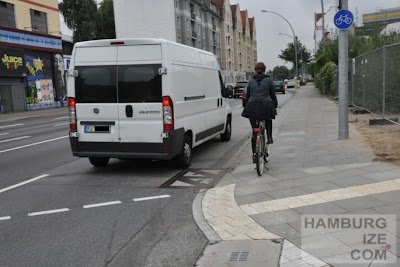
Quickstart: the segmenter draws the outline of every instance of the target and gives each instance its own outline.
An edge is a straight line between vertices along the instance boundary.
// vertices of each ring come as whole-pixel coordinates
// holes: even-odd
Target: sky
[[[285,20],[275,14],[267,13],[260,13],[263,9],[278,13],[286,18],[292,26],[300,41],[311,51],[314,49],[314,13],[321,13],[321,0],[231,0],[231,4],[235,4],[239,3],[241,10],[248,9],[249,18],[255,16],[256,25],[258,48],[258,61],[264,62],[268,69],[272,69],[276,66],[283,65],[292,68],[292,63],[286,63],[277,57],[281,54],[281,50],[285,49],[288,43],[294,40],[288,36],[278,35],[281,33],[293,35],[289,25]],[[349,6],[349,10],[356,14],[356,8],[361,22],[363,14],[376,12],[379,9],[391,8],[400,6],[400,0],[348,0]],[[324,0],[324,7],[325,11],[336,4],[336,0]]]
[[[292,67],[292,63],[286,63],[280,59],[278,57],[282,50],[285,49],[288,43],[294,41],[289,36],[278,35],[280,33],[292,35],[290,27],[285,20],[275,14],[267,13],[261,13],[262,9],[272,11],[280,14],[286,18],[292,26],[301,43],[303,43],[309,50],[313,51],[314,47],[314,13],[321,13],[321,0],[231,0],[231,5],[239,3],[241,10],[248,10],[249,17],[255,17],[258,46],[258,61],[262,61],[266,64],[268,69],[272,69],[276,66],[284,65],[290,68]],[[392,8],[400,6],[400,0],[348,0],[349,4],[349,8],[354,14],[358,11],[360,21],[362,21],[362,14],[372,13],[380,9]],[[323,0],[325,11],[336,4],[337,0]],[[61,29],[63,34],[71,36],[72,32],[66,27],[64,23],[61,23]],[[103,0],[95,0],[99,3]]]

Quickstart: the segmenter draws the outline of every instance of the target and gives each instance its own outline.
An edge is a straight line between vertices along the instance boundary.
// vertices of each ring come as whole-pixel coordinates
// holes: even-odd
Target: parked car
[[[247,91],[248,87],[246,86],[243,91],[241,96],[242,100],[242,106],[245,107],[247,103],[246,99]]]
[[[285,88],[286,90],[284,83],[281,81],[274,81],[275,88],[275,92],[283,92],[281,93],[285,94]]]
[[[227,90],[228,96],[229,98],[234,97],[234,84],[232,83],[228,83],[226,84],[225,85],[225,86]]]
[[[247,87],[248,83],[248,81],[238,81],[234,86],[234,98],[241,97],[242,95],[242,93],[245,87]]]
[[[287,88],[293,87],[294,88],[296,83],[295,80],[289,80],[287,84]]]

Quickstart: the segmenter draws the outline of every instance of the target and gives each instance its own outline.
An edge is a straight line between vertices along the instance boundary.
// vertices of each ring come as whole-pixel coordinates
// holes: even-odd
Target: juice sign
[[[10,48],[0,47],[0,76],[23,76],[25,72],[24,57],[24,53],[22,49],[16,49]]]
[[[3,64],[5,65],[7,69],[14,70],[18,69],[19,67],[23,66],[23,58],[21,57],[4,54],[2,59],[1,59]]]

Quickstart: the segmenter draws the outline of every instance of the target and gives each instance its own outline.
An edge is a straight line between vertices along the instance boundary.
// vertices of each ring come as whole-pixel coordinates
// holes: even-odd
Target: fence
[[[362,55],[350,61],[349,66],[350,77],[349,86],[349,102],[356,106],[378,115],[395,123],[391,118],[400,118],[400,43],[395,45],[386,46],[382,48]]]

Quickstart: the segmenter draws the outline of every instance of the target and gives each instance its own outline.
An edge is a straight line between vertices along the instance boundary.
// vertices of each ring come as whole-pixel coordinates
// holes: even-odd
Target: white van
[[[100,167],[107,165],[109,158],[135,158],[165,160],[176,158],[180,166],[186,168],[191,164],[192,148],[220,135],[223,141],[229,141],[231,136],[231,109],[226,101],[227,93],[220,74],[218,62],[212,53],[164,40],[156,39],[120,39],[116,40],[101,40],[76,43],[73,50],[71,64],[68,74],[68,95],[70,115],[70,138],[73,156],[88,157],[93,166]]]

